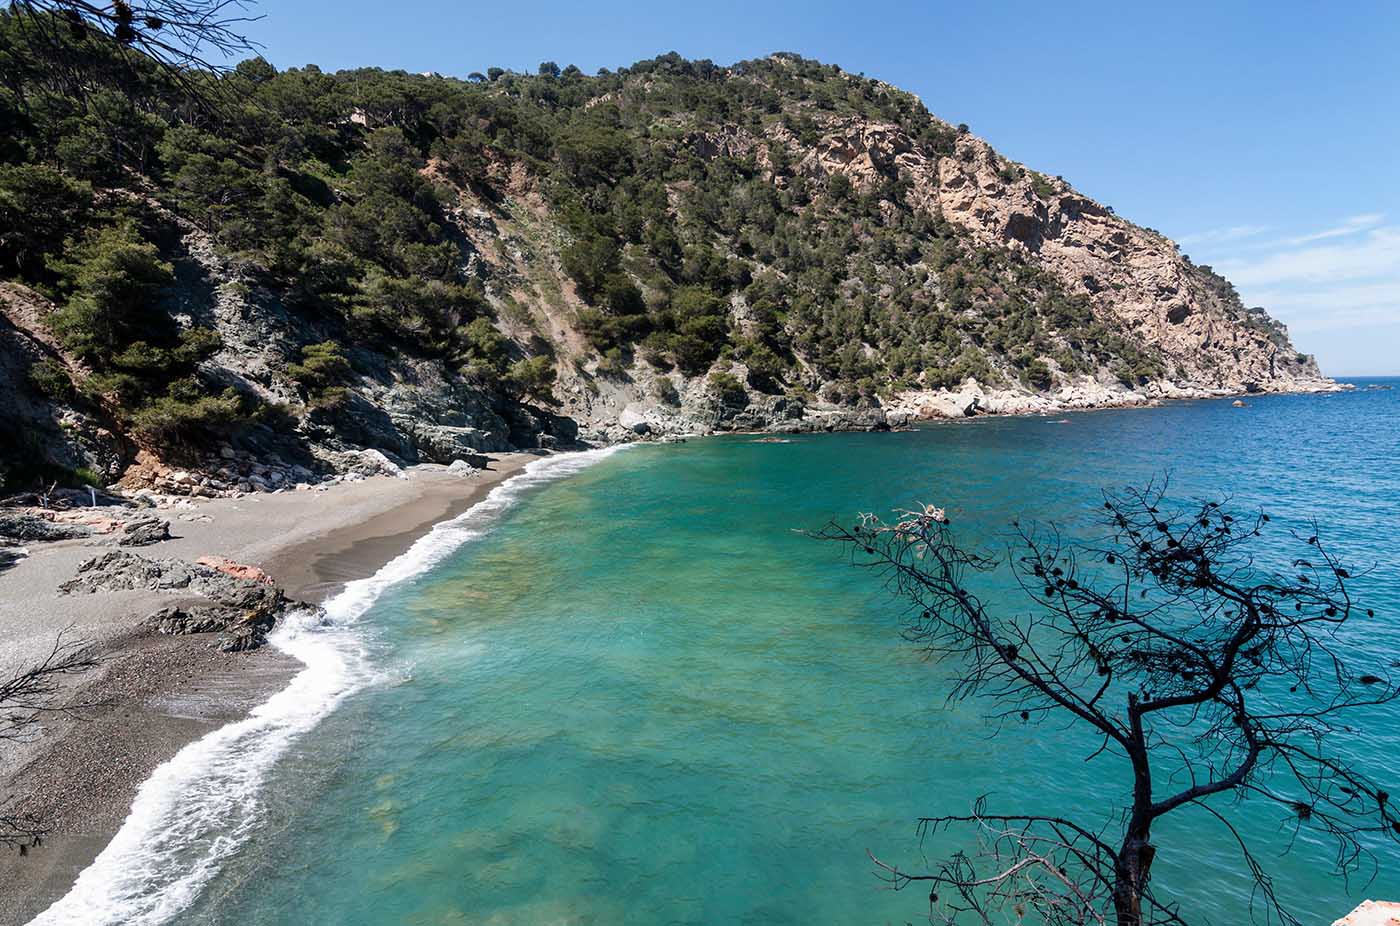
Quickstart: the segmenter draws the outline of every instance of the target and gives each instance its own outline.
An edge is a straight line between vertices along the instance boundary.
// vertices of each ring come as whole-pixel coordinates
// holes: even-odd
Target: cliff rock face
[[[1098,312],[1111,315],[1147,342],[1157,347],[1171,364],[1168,382],[1179,389],[1284,390],[1315,387],[1323,380],[1314,360],[1293,351],[1282,325],[1259,312],[1244,311],[1228,282],[1193,265],[1168,238],[1125,220],[1056,179],[1047,179],[1019,167],[1008,170],[986,143],[972,136],[961,136],[955,157],[941,159],[931,197],[944,214],[982,242],[1025,252],[1062,282],[1069,291],[1088,294]]]
[[[804,154],[803,168],[814,176],[847,175],[856,185],[868,188],[892,173],[910,180],[909,200],[919,209],[938,213],[964,230],[972,240],[989,247],[1011,249],[1055,276],[1067,291],[1087,295],[1098,314],[1121,324],[1132,334],[1161,351],[1170,364],[1167,374],[1148,391],[1154,394],[1183,396],[1218,392],[1305,390],[1330,386],[1313,359],[1294,350],[1282,325],[1257,309],[1245,310],[1227,280],[1192,264],[1169,238],[1123,219],[1058,178],[1050,178],[1001,158],[982,138],[958,131],[952,155],[939,157],[923,151],[897,126],[852,121],[832,126],[819,145]]]

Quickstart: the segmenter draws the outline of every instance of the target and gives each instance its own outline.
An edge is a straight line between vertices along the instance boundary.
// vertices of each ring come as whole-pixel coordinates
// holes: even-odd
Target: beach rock
[[[76,524],[60,524],[39,516],[24,514],[0,516],[0,538],[17,542],[54,541],[80,538],[90,536],[92,529],[86,525]]]
[[[89,508],[85,510],[63,511],[53,513],[52,520],[56,523],[78,525],[88,528],[93,534],[108,534],[118,531],[125,523],[120,518],[93,513]]]
[[[346,477],[353,476],[363,478],[380,475],[393,476],[397,478],[407,478],[402,466],[380,450],[370,449],[354,451],[327,452],[320,455],[323,461],[336,471]],[[342,481],[352,481],[347,478]]]
[[[1331,926],[1392,926],[1400,922],[1400,903],[1383,901],[1379,902],[1367,899],[1349,914],[1335,921]]]
[[[213,569],[230,576],[267,585],[273,585],[272,579],[259,567],[246,564],[242,564],[221,556],[206,555],[198,558],[195,564]]]
[[[218,646],[226,652],[240,652],[260,646],[278,618],[293,605],[261,570],[219,557],[208,557],[203,562],[190,563],[175,559],[154,560],[118,549],[80,564],[76,577],[58,587],[61,595],[139,589],[178,592],[204,599],[161,609],[146,620],[162,633],[191,633],[218,632],[224,634]]]
[[[477,455],[481,452],[501,451],[510,449],[509,442],[496,434],[476,427],[433,424],[396,419],[399,429],[410,436],[419,460],[423,462],[449,463],[454,459]]]
[[[465,460],[457,459],[452,462],[447,468],[447,472],[459,476],[476,476],[480,471],[479,467],[473,465]]]
[[[177,606],[163,607],[146,618],[145,623],[157,632],[165,634],[178,635],[221,631],[239,616],[238,612],[228,608],[213,606]]]
[[[247,609],[217,605],[178,605],[161,608],[146,619],[145,623],[158,633],[176,635],[215,633],[223,634],[217,645],[223,652],[245,652],[258,648],[266,642],[266,635],[274,628],[278,614],[278,607],[264,606]]]
[[[122,528],[121,534],[116,541],[119,546],[144,546],[170,539],[169,522],[154,516],[145,516],[128,521]]]

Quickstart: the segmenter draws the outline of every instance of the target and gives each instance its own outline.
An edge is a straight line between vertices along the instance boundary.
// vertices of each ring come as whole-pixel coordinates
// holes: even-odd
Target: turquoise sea
[[[958,830],[918,844],[914,823],[921,814],[965,811],[980,794],[1004,809],[1058,811],[1094,823],[1122,802],[1128,782],[1120,759],[1084,760],[1095,744],[1057,723],[992,728],[979,701],[947,702],[946,670],[900,639],[900,609],[871,574],[849,567],[842,551],[798,532],[917,501],[946,505],[961,539],[998,550],[1014,517],[1057,522],[1071,533],[1084,533],[1102,490],[1169,474],[1175,496],[1230,496],[1232,506],[1270,512],[1277,544],[1315,515],[1326,539],[1356,567],[1375,566],[1353,588],[1378,617],[1348,642],[1356,659],[1388,666],[1400,647],[1400,380],[1362,380],[1353,394],[1252,397],[1244,410],[1222,400],[1130,410],[928,425],[905,433],[799,436],[784,444],[738,436],[626,448],[563,478],[536,478],[466,520],[398,584],[362,588],[354,624],[302,630],[338,640],[341,676],[330,707],[288,732],[272,760],[254,758],[256,797],[225,801],[141,873],[139,846],[128,846],[126,896],[165,899],[115,908],[110,922],[283,926],[287,924],[837,924],[917,922],[928,911],[920,890],[884,891],[865,852],[911,867],[976,842]],[[1400,898],[1400,849],[1383,847],[1379,867],[1346,884],[1331,874],[1332,851],[1305,834],[1283,855],[1293,833],[1268,806],[1221,804],[1238,819],[1302,922],[1330,923],[1366,896]],[[1250,891],[1229,836],[1203,814],[1185,813],[1158,829],[1157,888],[1178,898],[1190,922],[1247,923]],[[1400,707],[1371,715],[1347,748],[1378,775],[1400,776]],[[152,803],[148,836],[174,824]],[[234,740],[220,762],[240,762]]]

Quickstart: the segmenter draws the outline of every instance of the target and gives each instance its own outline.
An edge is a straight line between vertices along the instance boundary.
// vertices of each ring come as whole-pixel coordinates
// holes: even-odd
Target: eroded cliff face
[[[1119,217],[1110,209],[1077,192],[1061,178],[1051,178],[1000,157],[982,138],[958,131],[951,155],[930,155],[896,126],[853,121],[828,123],[820,145],[802,152],[788,132],[774,133],[801,158],[802,170],[815,177],[843,174],[866,189],[891,175],[909,178],[908,201],[917,208],[947,218],[983,246],[1010,249],[1054,275],[1069,292],[1086,294],[1099,314],[1122,324],[1133,336],[1159,350],[1170,363],[1165,376],[1142,386],[1149,395],[1189,395],[1195,393],[1304,390],[1329,387],[1312,357],[1295,351],[1283,326],[1259,309],[1244,309],[1228,281],[1191,263],[1169,238]]]

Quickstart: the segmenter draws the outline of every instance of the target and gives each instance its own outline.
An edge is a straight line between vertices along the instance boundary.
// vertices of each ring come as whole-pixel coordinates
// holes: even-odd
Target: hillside
[[[219,78],[171,75],[81,42],[58,63],[0,15],[0,278],[0,399],[6,407],[0,464],[10,480],[169,481],[171,466],[224,475],[194,482],[213,494],[237,485],[227,461],[269,458],[323,472],[366,466],[361,451],[375,448],[400,461],[448,462],[477,452],[725,429],[876,428],[918,417],[1141,403],[1160,397],[1326,388],[1330,384],[1263,310],[1245,308],[1229,282],[1186,258],[1168,238],[1126,221],[1058,179],[1006,160],[968,130],[939,121],[910,93],[786,53],[726,67],[669,55],[594,77],[546,63],[532,76],[492,69],[464,80],[382,71],[276,70],[258,58]]]

